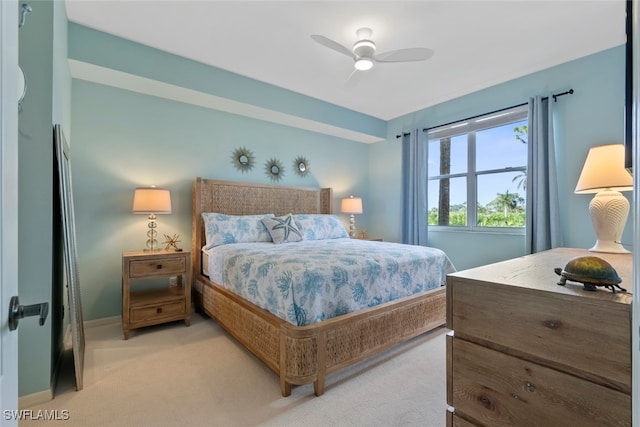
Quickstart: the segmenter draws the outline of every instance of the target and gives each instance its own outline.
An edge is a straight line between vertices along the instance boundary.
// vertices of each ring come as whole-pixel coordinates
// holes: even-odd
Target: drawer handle
[[[157,314],[161,314],[162,312],[162,308],[160,307],[158,307],[156,311]]]
[[[157,264],[157,269],[159,270],[163,268],[163,265],[161,264]]]

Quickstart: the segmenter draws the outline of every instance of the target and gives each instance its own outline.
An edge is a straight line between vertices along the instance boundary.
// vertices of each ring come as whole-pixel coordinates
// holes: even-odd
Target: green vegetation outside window
[[[527,149],[527,105],[516,107],[431,129],[428,132],[428,225],[435,227],[453,227],[484,231],[503,229],[524,232],[525,216]]]

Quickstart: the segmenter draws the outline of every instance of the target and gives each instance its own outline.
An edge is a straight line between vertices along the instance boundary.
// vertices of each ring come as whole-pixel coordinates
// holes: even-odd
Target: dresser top
[[[449,275],[453,281],[457,278],[490,284],[513,286],[529,289],[533,292],[538,291],[550,292],[568,296],[577,296],[625,304],[631,304],[631,293],[633,285],[632,276],[632,255],[591,252],[585,249],[563,248],[558,248],[458,272]],[[596,256],[603,259],[612,265],[622,280],[620,285],[627,290],[627,293],[616,290],[615,294],[605,287],[600,287],[594,292],[583,290],[583,284],[569,281],[563,286],[557,284],[560,278],[553,270],[557,267],[563,268],[570,259],[580,256]]]

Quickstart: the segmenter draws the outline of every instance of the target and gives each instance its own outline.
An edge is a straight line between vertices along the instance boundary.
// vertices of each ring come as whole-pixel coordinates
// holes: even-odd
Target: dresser
[[[621,286],[631,292],[632,284],[632,255],[596,253],[580,249],[559,248],[543,252],[451,274],[447,281],[447,327],[452,330],[447,337],[447,426],[631,426],[631,294],[600,287],[594,292],[584,290],[582,284],[568,281],[565,286],[558,285],[559,276],[554,272],[554,267],[564,267],[568,260],[578,256],[598,256],[611,264],[623,280]]]

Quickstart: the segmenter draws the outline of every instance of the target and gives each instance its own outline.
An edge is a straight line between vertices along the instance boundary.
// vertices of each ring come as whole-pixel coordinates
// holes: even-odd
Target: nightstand
[[[382,238],[370,237],[366,237],[362,238],[356,238],[360,240],[375,241],[382,242],[383,240]]]
[[[183,319],[187,327],[191,324],[191,255],[189,251],[181,252],[162,250],[152,252],[137,250],[135,251],[124,251],[122,255],[122,321],[124,340],[128,339],[130,330]],[[140,291],[131,291],[131,282],[135,280],[152,279],[176,276],[176,286],[156,287]]]

